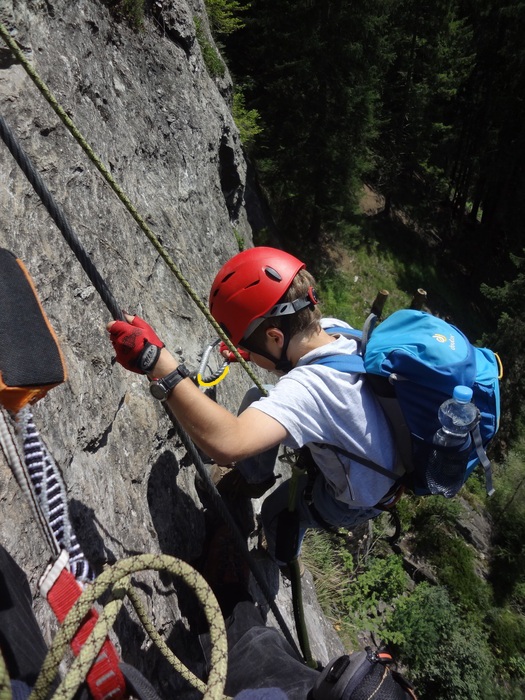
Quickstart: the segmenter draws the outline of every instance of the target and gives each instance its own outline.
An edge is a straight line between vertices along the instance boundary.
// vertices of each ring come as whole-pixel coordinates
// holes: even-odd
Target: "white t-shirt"
[[[378,503],[391,487],[399,475],[394,473],[396,459],[393,438],[385,417],[372,391],[360,374],[348,373],[323,365],[309,363],[315,358],[335,354],[357,354],[357,342],[339,335],[335,341],[312,351],[303,356],[295,367],[271,388],[269,394],[250,406],[265,413],[281,423],[289,434],[282,444],[295,450],[305,445],[309,447],[335,498],[355,508],[370,507]],[[392,480],[336,451],[319,447],[316,443],[338,447],[392,471]],[[352,328],[338,319],[323,319],[322,324],[324,328],[334,325]]]

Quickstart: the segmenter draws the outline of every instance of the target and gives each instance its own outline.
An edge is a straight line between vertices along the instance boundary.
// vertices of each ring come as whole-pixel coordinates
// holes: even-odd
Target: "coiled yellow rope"
[[[87,586],[67,616],[55,637],[30,696],[30,700],[46,700],[63,657],[69,653],[69,645],[86,615],[101,595],[111,588],[111,600],[104,607],[94,628],[68,672],[53,695],[53,700],[71,700],[86,677],[104,642],[127,595],[152,640],[178,673],[203,694],[205,700],[217,700],[223,698],[227,669],[227,642],[224,622],[220,608],[212,591],[202,576],[188,564],[171,556],[158,554],[144,554],[122,560],[107,569],[91,584]],[[130,586],[129,575],[146,570],[167,572],[182,579],[192,588],[203,607],[208,622],[211,645],[211,668],[207,684],[196,677],[169,649],[148,619],[141,601]],[[11,694],[7,672],[0,656],[0,700],[10,700]]]
[[[0,700],[11,700],[12,695],[11,691],[9,675],[7,669],[3,656],[0,649]]]

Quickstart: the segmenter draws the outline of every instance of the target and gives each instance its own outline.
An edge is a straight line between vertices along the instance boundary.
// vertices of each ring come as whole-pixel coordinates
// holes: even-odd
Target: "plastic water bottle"
[[[442,427],[434,433],[433,441],[435,448],[431,453],[429,460],[427,476],[427,484],[431,494],[440,494],[448,498],[454,496],[460,489],[463,484],[470,451],[471,443],[470,431],[474,428],[479,420],[479,409],[471,402],[472,396],[472,388],[460,385],[454,388],[453,397],[445,401],[439,408],[438,415]]]

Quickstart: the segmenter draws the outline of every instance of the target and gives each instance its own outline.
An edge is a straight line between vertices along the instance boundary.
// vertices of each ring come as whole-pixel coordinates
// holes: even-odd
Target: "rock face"
[[[221,264],[239,250],[239,240],[253,244],[245,196],[247,166],[228,102],[232,89],[228,75],[217,84],[208,76],[196,38],[194,17],[200,17],[206,29],[206,13],[200,0],[154,2],[155,14],[147,16],[143,30],[136,31],[114,17],[106,6],[94,0],[3,0],[2,19],[38,73],[166,249],[197,296],[205,303],[211,282]],[[145,380],[111,363],[112,351],[104,326],[112,317],[9,152],[0,143],[0,244],[24,260],[65,355],[70,378],[34,407],[35,421],[65,476],[73,524],[83,550],[99,572],[103,565],[138,552],[164,552],[192,562],[201,554],[205,535],[203,506],[195,485],[195,468],[161,408],[148,394]],[[3,116],[55,198],[121,307],[146,318],[172,350],[180,346],[188,366],[197,367],[201,351],[216,333],[24,71],[3,45],[0,49],[0,103]],[[4,459],[0,454],[0,541],[27,573],[35,596],[36,611],[49,641],[55,631],[54,620],[37,593],[37,581],[51,557]],[[195,646],[188,611],[176,595],[166,595],[174,584],[145,577],[146,603],[155,625],[170,643],[191,656]],[[117,641],[126,660],[156,672],[159,685],[176,683],[127,612],[119,621]],[[234,411],[251,381],[238,366],[217,389],[217,401]],[[340,652],[340,643],[328,627],[312,645],[314,653],[326,657]],[[320,613],[312,602],[314,619]]]

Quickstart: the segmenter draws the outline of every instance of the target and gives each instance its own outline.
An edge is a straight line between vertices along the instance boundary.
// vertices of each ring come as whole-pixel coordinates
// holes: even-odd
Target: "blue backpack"
[[[499,380],[501,376],[501,364],[497,355],[489,349],[474,347],[461,331],[443,320],[428,313],[414,310],[401,310],[394,313],[374,328],[377,319],[373,314],[367,319],[363,332],[341,327],[326,328],[329,334],[337,333],[358,340],[361,353],[353,356],[343,355],[330,355],[316,359],[312,363],[327,365],[342,371],[364,373],[390,423],[400,458],[405,468],[407,486],[418,495],[430,494],[426,475],[429,459],[433,450],[433,436],[440,427],[438,416],[439,405],[452,396],[455,385],[465,385],[473,389],[473,401],[480,411],[480,422],[472,432],[472,447],[464,477],[464,482],[480,462],[484,466],[487,494],[493,494],[491,467],[485,448],[498,430],[500,413]],[[374,464],[370,462],[366,465],[375,468]]]

